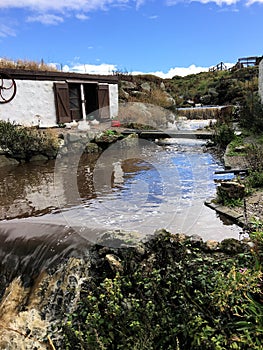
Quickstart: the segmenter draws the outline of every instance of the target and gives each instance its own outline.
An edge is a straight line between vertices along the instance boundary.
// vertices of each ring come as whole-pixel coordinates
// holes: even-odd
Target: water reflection
[[[52,210],[55,199],[53,196],[52,184],[53,176],[54,162],[49,162],[45,164],[25,164],[12,167],[5,167],[1,168],[0,173],[1,186],[0,187],[0,219],[8,219],[16,217],[24,217],[46,213]]]

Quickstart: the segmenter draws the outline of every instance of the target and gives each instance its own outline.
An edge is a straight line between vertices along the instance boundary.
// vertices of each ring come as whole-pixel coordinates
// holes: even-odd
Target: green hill
[[[143,102],[156,104],[168,108],[193,106],[193,104],[212,105],[240,104],[248,95],[258,91],[258,66],[255,66],[231,71],[230,70],[211,72],[203,72],[198,74],[194,74],[183,77],[179,76],[175,76],[171,79],[162,79],[152,75],[139,75],[135,76],[129,75],[124,75],[120,76],[120,100],[130,102]]]

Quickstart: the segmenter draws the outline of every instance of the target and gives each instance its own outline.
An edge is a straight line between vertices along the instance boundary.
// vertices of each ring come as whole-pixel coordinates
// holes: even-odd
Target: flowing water
[[[142,238],[158,229],[165,228],[171,232],[200,235],[204,240],[211,239],[221,240],[228,237],[238,238],[240,229],[234,225],[228,225],[218,217],[216,213],[204,205],[204,200],[216,194],[215,171],[223,168],[219,161],[211,154],[203,151],[204,142],[199,140],[169,140],[168,145],[161,145],[145,140],[140,140],[130,148],[120,147],[121,144],[116,143],[100,155],[86,155],[79,157],[75,154],[53,162],[34,164],[26,164],[15,167],[1,169],[1,235],[20,239],[39,238],[46,235],[59,240],[62,232],[68,231],[68,235],[74,234],[89,242],[95,242],[102,233],[113,230],[136,231]]]

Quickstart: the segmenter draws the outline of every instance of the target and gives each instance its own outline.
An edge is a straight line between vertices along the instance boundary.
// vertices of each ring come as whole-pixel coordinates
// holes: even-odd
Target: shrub
[[[230,142],[235,138],[235,134],[233,129],[230,125],[223,123],[224,124],[217,123],[214,127],[214,135],[213,133],[212,139],[219,149],[225,149]]]
[[[260,350],[263,338],[262,325],[261,284],[262,272],[254,265],[255,260],[252,254],[245,250],[231,257],[226,255],[203,253],[200,248],[185,241],[177,240],[175,235],[163,232],[146,244],[144,253],[140,254],[135,250],[122,249],[114,252],[121,264],[121,269],[114,270],[104,263],[96,267],[96,274],[82,285],[82,298],[77,311],[69,315],[64,325],[65,349],[94,349],[120,350],[124,349],[179,350],[227,350],[231,349]],[[101,252],[107,253],[104,247]]]
[[[253,171],[255,172],[251,172],[246,179],[246,182],[249,187],[256,188],[263,188],[263,172],[261,171]]]
[[[56,156],[59,146],[59,142],[57,136],[50,130],[42,131],[34,127],[23,127],[10,122],[0,121],[0,147],[10,156],[19,160],[23,159],[27,161],[33,156],[38,154],[42,154],[50,158],[54,158]]]
[[[247,148],[246,152],[247,154],[246,159],[249,165],[250,170],[253,171],[259,172],[263,171],[263,149],[262,145],[258,144],[250,144]]]
[[[241,126],[255,132],[255,133],[259,133],[263,131],[263,106],[258,95],[252,92],[249,95],[248,93],[244,99],[243,99],[240,111],[239,119],[240,123]]]

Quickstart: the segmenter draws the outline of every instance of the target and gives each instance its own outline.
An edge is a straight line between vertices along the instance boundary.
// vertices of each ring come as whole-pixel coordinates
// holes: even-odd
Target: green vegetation
[[[232,126],[225,123],[222,123],[218,122],[214,127],[214,132],[212,137],[212,141],[215,143],[218,148],[222,150],[226,149],[227,145],[232,142],[235,138],[235,134],[233,129]]]
[[[97,145],[103,149],[106,149],[109,145],[110,144],[115,142],[124,138],[124,136],[120,133],[114,130],[109,129],[104,131],[100,134],[96,136],[95,141]]]
[[[179,105],[185,105],[188,100],[192,100],[196,103],[201,103],[207,105],[222,105],[231,104],[235,105],[240,103],[247,92],[248,88],[252,91],[257,91],[258,87],[258,82],[257,78],[258,74],[258,67],[252,67],[250,68],[244,68],[239,70],[233,71],[204,72],[183,77],[176,76],[169,82],[167,82],[169,87],[172,92],[172,95],[180,96]]]
[[[77,310],[68,316],[63,326],[65,349],[92,349],[167,350],[224,350],[235,349],[242,350],[262,350],[263,335],[262,272],[262,252],[263,232],[257,231],[256,235],[257,239],[256,249],[251,251],[249,247],[231,239],[222,242],[219,250],[211,252],[201,243],[192,243],[187,239],[182,239],[181,235],[174,235],[163,231],[139,248],[112,250],[98,246],[94,248],[100,262],[90,268],[94,272],[81,286],[81,300]],[[105,257],[112,253],[116,263],[110,265]]]
[[[156,104],[165,108],[170,108],[165,92],[161,89],[161,83],[165,84],[165,91],[169,93],[176,103],[176,107],[184,107],[191,106],[190,101],[194,101],[194,103],[200,103],[204,105],[241,105],[249,90],[250,95],[258,90],[258,67],[250,67],[232,71],[202,72],[198,74],[194,74],[183,77],[177,75],[171,79],[162,79],[152,75],[146,75],[130,76],[121,75],[119,80],[126,80],[132,82],[138,86],[143,83],[148,82],[151,87],[151,91],[147,94],[144,90],[142,94],[134,95],[128,98],[128,102],[133,102],[137,101]]]
[[[46,156],[49,158],[55,158],[59,147],[59,142],[56,134],[51,131],[53,130],[42,131],[34,127],[23,127],[10,122],[0,121],[0,146],[2,150],[6,152],[9,156],[18,160],[22,160],[29,161],[32,156],[41,154]]]
[[[249,173],[246,179],[245,178],[245,182],[248,188],[263,188],[263,148],[261,144],[259,143],[252,143],[247,147],[246,154],[246,159],[249,166]]]
[[[241,105],[241,109],[239,119],[240,126],[242,127],[258,134],[263,131],[263,106],[260,101],[258,94],[251,92],[249,94],[245,95]]]

